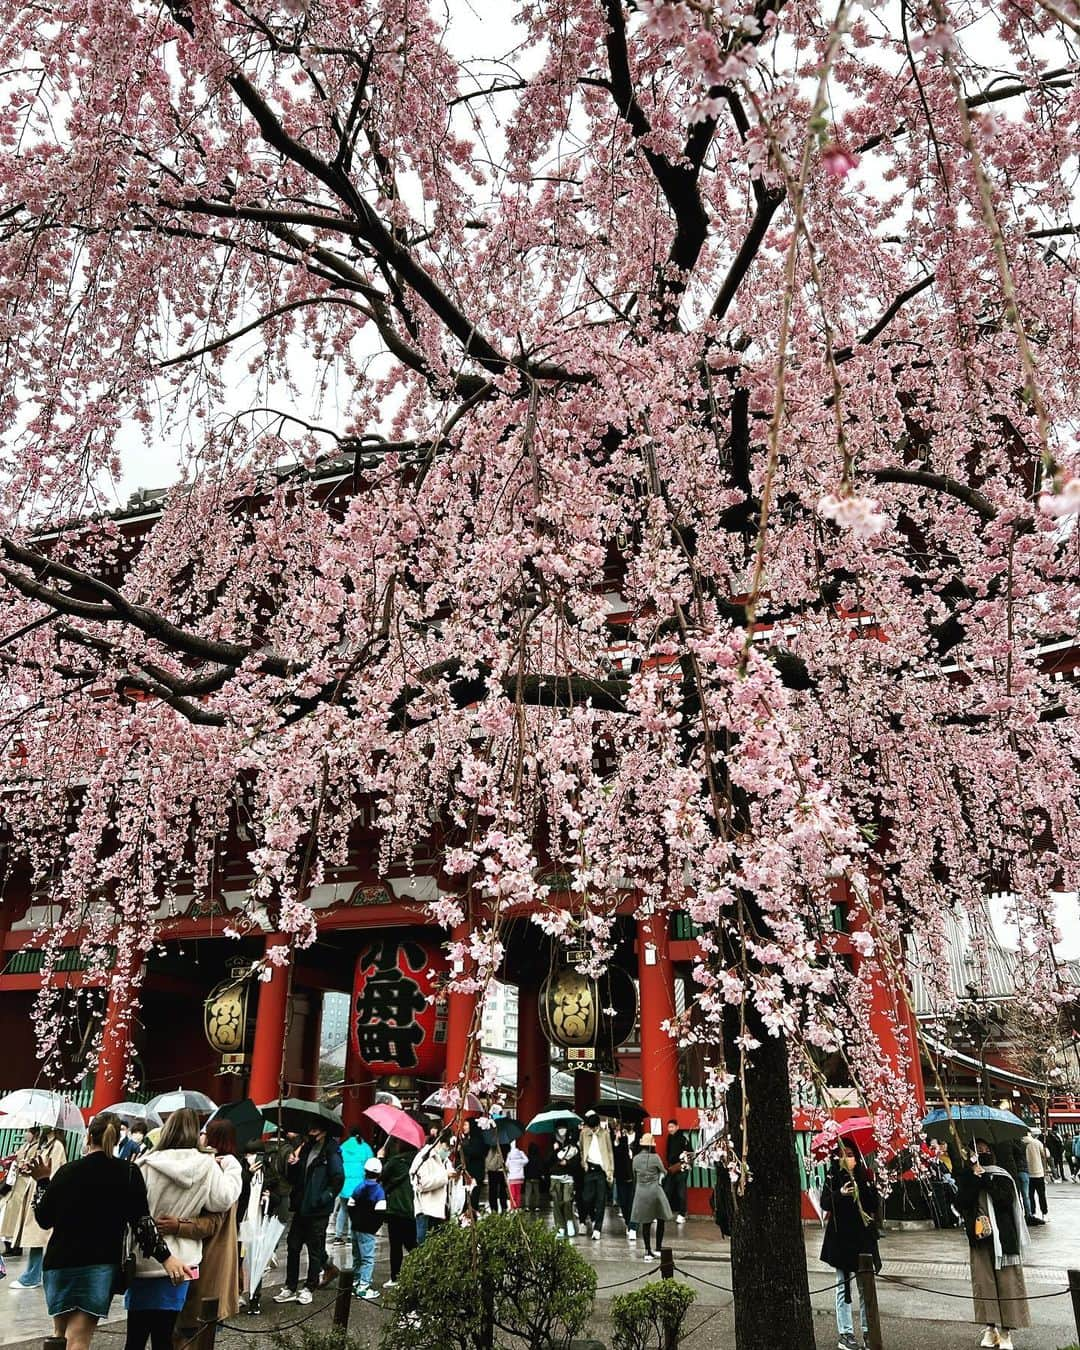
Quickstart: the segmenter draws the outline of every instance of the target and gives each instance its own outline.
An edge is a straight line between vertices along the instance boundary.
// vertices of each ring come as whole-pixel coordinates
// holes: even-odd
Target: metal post
[[[873,1258],[867,1253],[860,1253],[857,1276],[861,1302],[866,1314],[868,1327],[867,1342],[867,1350],[883,1350],[883,1346]]]
[[[672,1248],[665,1247],[660,1249],[660,1273],[662,1279],[669,1280],[674,1278],[674,1260]]]
[[[1077,1332],[1078,1343],[1080,1340],[1080,1271],[1071,1269],[1067,1273],[1069,1289]]]
[[[352,1286],[353,1274],[351,1270],[341,1269],[338,1274],[337,1291],[333,1314],[333,1325],[343,1331],[347,1331],[352,1303]]]
[[[215,1297],[202,1299],[199,1314],[200,1326],[198,1336],[198,1350],[213,1350],[218,1326],[219,1308],[219,1299]]]

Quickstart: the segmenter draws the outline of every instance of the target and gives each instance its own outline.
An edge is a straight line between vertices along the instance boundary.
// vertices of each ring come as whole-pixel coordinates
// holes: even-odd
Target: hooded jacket
[[[225,1213],[238,1201],[243,1183],[240,1162],[233,1156],[220,1157],[193,1148],[157,1150],[145,1155],[135,1164],[142,1173],[146,1184],[149,1212],[152,1217],[171,1216],[182,1220],[193,1219],[203,1211],[210,1213]],[[164,1238],[171,1252],[188,1266],[197,1266],[202,1258],[203,1243],[199,1238],[176,1235]],[[161,1262],[140,1257],[136,1265],[136,1278],[161,1277]]]
[[[353,1195],[356,1190],[365,1181],[365,1163],[375,1155],[370,1145],[362,1139],[353,1136],[345,1140],[341,1146],[341,1156],[344,1173],[344,1182],[340,1194],[347,1199]]]
[[[598,1155],[598,1164],[603,1169],[608,1185],[612,1183],[614,1176],[614,1162],[611,1133],[609,1128],[604,1124],[593,1126],[586,1124],[581,1127],[579,1145],[582,1165],[586,1168],[597,1159],[589,1156],[592,1151]],[[595,1141],[596,1149],[591,1148]]]
[[[416,1216],[424,1215],[438,1220],[447,1218],[449,1175],[448,1164],[439,1144],[427,1144],[417,1152],[410,1166],[409,1173],[414,1200],[414,1211]]]

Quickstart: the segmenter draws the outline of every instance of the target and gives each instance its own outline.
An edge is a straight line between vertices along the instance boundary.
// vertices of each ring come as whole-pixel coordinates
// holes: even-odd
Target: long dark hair
[[[832,1156],[830,1167],[830,1175],[834,1177],[844,1177],[850,1175],[857,1184],[864,1185],[870,1182],[870,1176],[860,1149],[857,1143],[852,1139],[841,1138],[838,1142]],[[849,1151],[855,1156],[855,1168],[849,1174],[842,1161],[844,1153]]]

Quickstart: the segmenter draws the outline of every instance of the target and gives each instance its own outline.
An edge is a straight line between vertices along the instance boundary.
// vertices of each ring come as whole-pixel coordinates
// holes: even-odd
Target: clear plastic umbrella
[[[0,1098],[0,1124],[5,1128],[26,1128],[36,1125],[85,1135],[86,1126],[79,1108],[68,1098],[59,1093],[34,1088],[13,1091]]]
[[[217,1109],[217,1103],[199,1091],[179,1089],[161,1094],[151,1099],[147,1106],[161,1116],[183,1109],[190,1109],[201,1115],[209,1115]]]
[[[160,1128],[163,1122],[159,1113],[146,1104],[132,1101],[123,1101],[104,1108],[96,1114],[112,1113],[116,1115],[129,1125],[136,1122],[141,1122],[146,1124],[148,1128]]]
[[[285,1229],[284,1223],[276,1217],[261,1215],[246,1226],[250,1234],[246,1246],[244,1266],[245,1289],[250,1299],[262,1280],[274,1252]]]

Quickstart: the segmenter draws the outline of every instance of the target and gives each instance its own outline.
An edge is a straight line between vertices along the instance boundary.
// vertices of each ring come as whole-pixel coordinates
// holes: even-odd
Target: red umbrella
[[[426,1132],[423,1126],[416,1121],[403,1110],[388,1104],[377,1104],[365,1109],[362,1114],[370,1119],[388,1135],[401,1140],[418,1148],[426,1142]]]
[[[868,1116],[856,1116],[838,1123],[838,1133],[824,1132],[815,1135],[811,1142],[812,1151],[815,1156],[823,1156],[831,1151],[838,1139],[853,1142],[863,1156],[881,1150],[887,1154],[893,1151],[887,1147],[883,1149],[877,1138],[874,1123]]]

